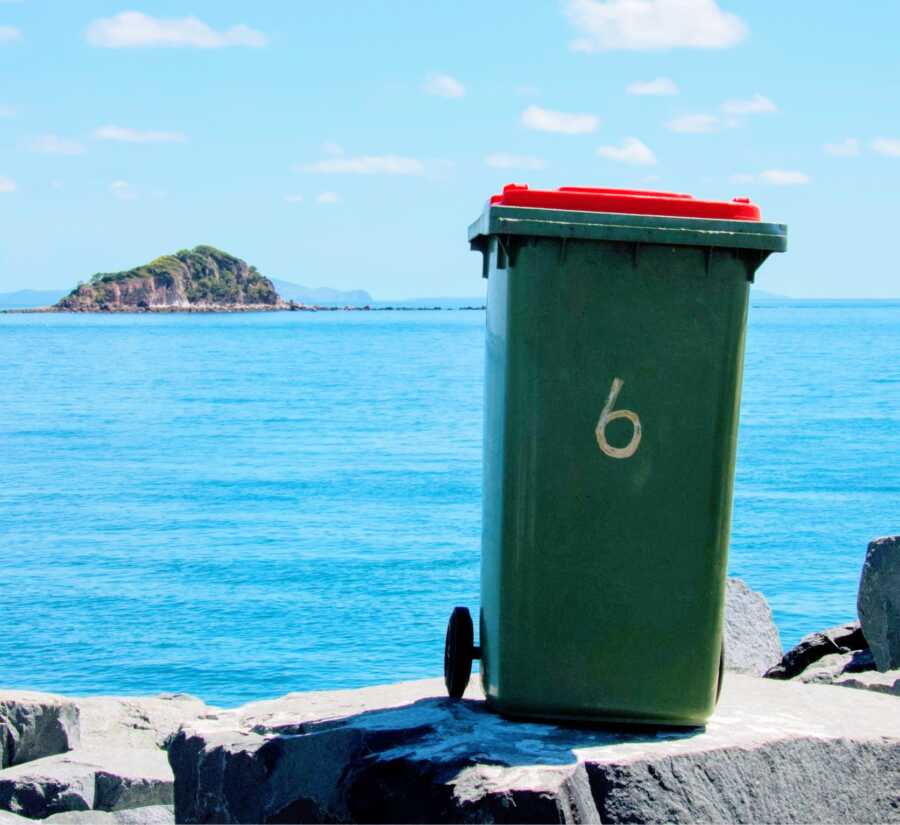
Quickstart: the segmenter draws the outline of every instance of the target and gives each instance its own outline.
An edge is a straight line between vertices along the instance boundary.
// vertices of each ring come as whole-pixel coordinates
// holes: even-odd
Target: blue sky
[[[764,218],[789,224],[789,252],[769,260],[757,280],[763,288],[783,294],[820,297],[900,297],[895,250],[896,194],[900,186],[900,67],[896,43],[900,3],[878,0],[863,3],[706,0],[565,0],[561,2],[298,2],[218,0],[149,0],[125,5],[104,0],[0,0],[0,289],[68,287],[97,271],[121,270],[183,247],[210,242],[246,259],[268,275],[314,286],[367,289],[379,298],[480,294],[480,262],[467,248],[465,231],[491,193],[512,180],[538,187],[585,185],[661,188],[715,198],[749,195],[761,205]]]

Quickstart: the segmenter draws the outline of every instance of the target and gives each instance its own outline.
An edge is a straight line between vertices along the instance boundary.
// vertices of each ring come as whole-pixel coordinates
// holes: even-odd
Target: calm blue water
[[[457,602],[477,607],[479,563],[483,313],[459,312],[136,316],[0,315],[0,621],[0,685],[74,693],[188,691],[215,703],[232,704],[294,690],[341,687],[439,674],[446,617]],[[858,573],[868,539],[900,528],[900,303],[759,303],[751,312],[730,570],[769,596],[786,646],[807,632],[854,617]]]

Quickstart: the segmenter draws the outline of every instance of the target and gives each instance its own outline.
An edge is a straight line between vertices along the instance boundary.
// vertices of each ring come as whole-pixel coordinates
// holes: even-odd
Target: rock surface
[[[843,673],[831,683],[835,685],[873,691],[900,697],[900,668],[886,672],[870,671],[855,673]]]
[[[174,807],[170,805],[157,805],[111,812],[95,811],[73,811],[55,815],[44,821],[53,825],[175,825]]]
[[[847,662],[854,653],[866,651],[868,647],[858,622],[853,622],[806,635],[794,648],[784,654],[780,662],[765,673],[766,678],[779,679],[792,679],[801,675],[813,665],[826,657],[836,654],[848,654]]]
[[[89,748],[164,748],[169,740],[182,725],[218,712],[197,698],[187,694],[165,694],[155,697],[131,697],[97,696],[78,699],[82,746]]]
[[[42,821],[51,825],[174,825],[174,806],[150,806],[113,812],[97,811],[69,811],[53,815]],[[0,825],[24,825],[35,820],[0,810]]]
[[[1,740],[7,744],[3,751],[15,764],[0,771],[0,809],[35,818],[70,816],[99,816],[98,811],[114,811],[119,822],[170,822],[174,816],[163,807],[173,802],[173,778],[164,747],[180,727],[219,712],[190,695],[174,694],[146,698],[98,697],[71,699],[40,693],[0,692],[0,721],[7,733]],[[135,810],[134,814],[119,813],[125,810]]]
[[[15,691],[4,691],[0,696],[0,769],[46,756],[62,753],[80,745],[79,711],[75,701],[59,696],[35,692]]]
[[[31,818],[43,818],[66,811],[118,810],[143,806],[173,804],[173,778],[164,751],[160,749],[105,747],[101,750],[80,749],[64,754],[47,757],[0,771],[0,808]]]
[[[782,648],[778,631],[773,619],[770,607],[762,594],[752,590],[740,579],[730,577],[727,581],[724,637],[726,670],[760,676],[779,662],[782,657]]]
[[[793,678],[806,683],[817,684],[836,684],[845,676],[849,674],[857,674],[869,671],[874,673],[874,662],[868,649],[861,651],[855,651],[829,654],[814,662]]]
[[[473,682],[462,703],[444,699],[441,679],[353,691],[299,694],[210,716],[181,731],[172,741],[168,754],[175,774],[175,816],[178,822],[626,822],[870,822],[900,821],[900,707],[891,696],[727,674],[718,711],[705,729],[655,730],[582,728],[508,721],[488,710]]]
[[[885,671],[900,667],[900,536],[878,538],[869,544],[861,575],[858,593],[857,608],[863,634],[871,649],[878,670]]]

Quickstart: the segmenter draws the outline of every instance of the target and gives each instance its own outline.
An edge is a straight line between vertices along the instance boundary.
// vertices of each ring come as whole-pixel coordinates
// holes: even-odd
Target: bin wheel
[[[448,695],[454,699],[461,699],[471,676],[472,663],[475,656],[473,623],[469,610],[465,607],[456,606],[452,612],[447,629],[444,657],[444,677]]]
[[[725,645],[723,639],[721,646],[717,681],[716,696],[715,702],[718,704],[722,689],[725,666]]]

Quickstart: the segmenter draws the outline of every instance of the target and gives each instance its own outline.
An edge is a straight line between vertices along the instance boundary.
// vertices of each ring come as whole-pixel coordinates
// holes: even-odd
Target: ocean
[[[478,311],[200,315],[0,315],[0,686],[79,694],[185,691],[224,706],[301,690],[337,688],[439,675],[447,616],[456,603],[478,607],[484,314]],[[753,301],[749,325],[729,571],[767,595],[786,647],[806,633],[854,618],[858,576],[868,540],[900,529],[900,302]]]

